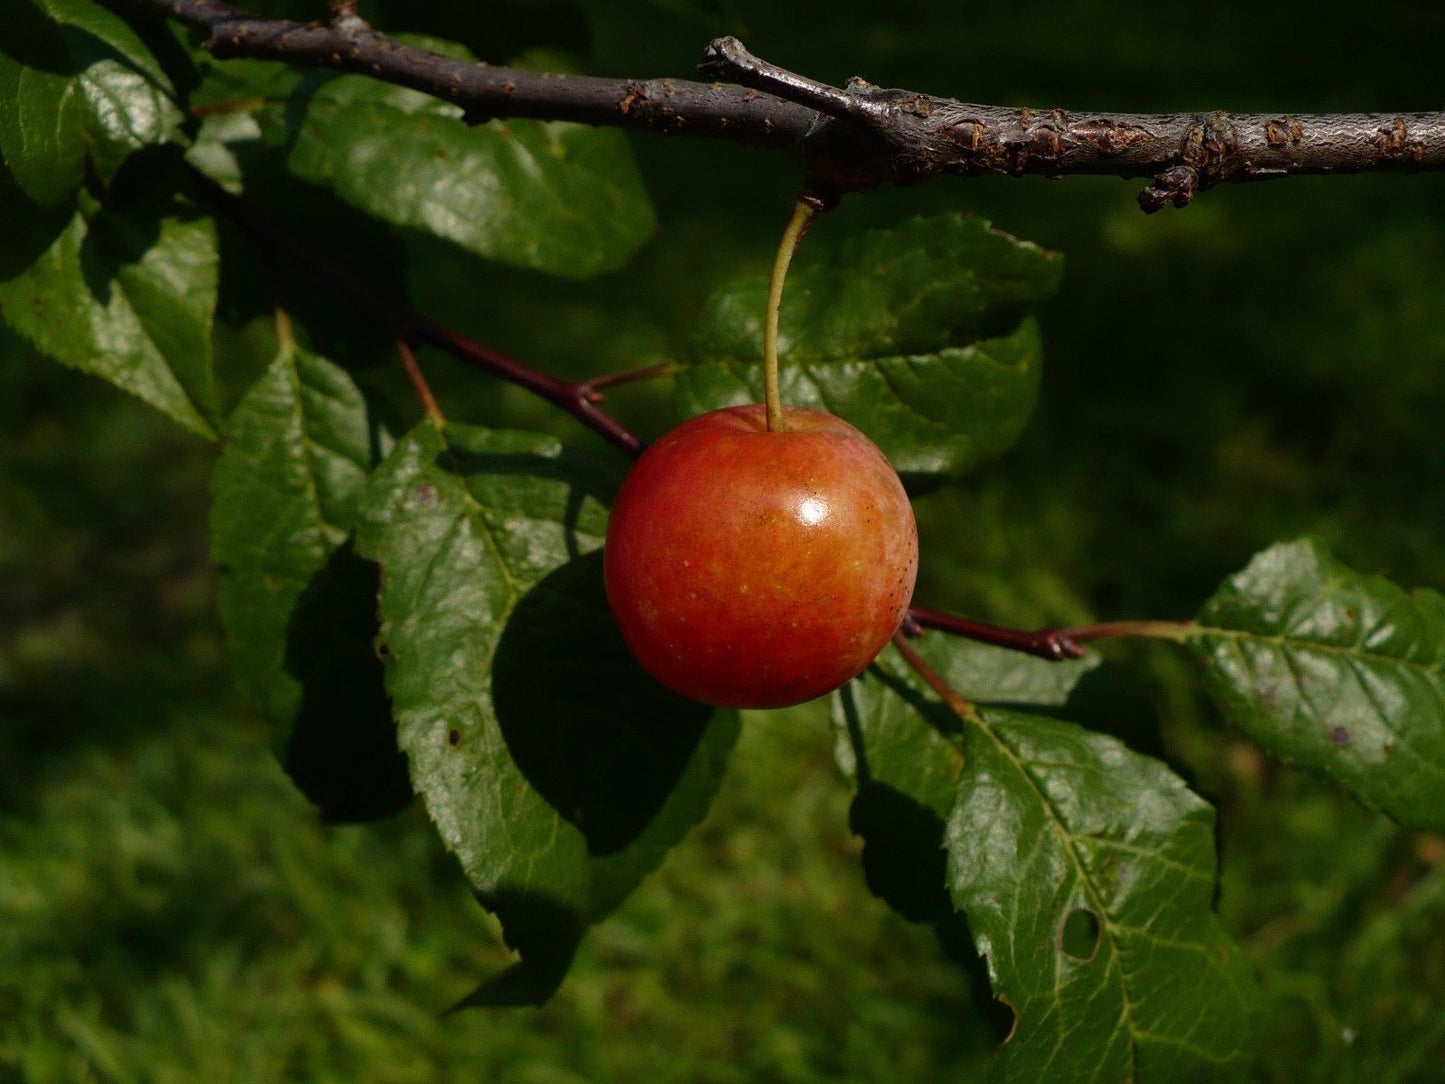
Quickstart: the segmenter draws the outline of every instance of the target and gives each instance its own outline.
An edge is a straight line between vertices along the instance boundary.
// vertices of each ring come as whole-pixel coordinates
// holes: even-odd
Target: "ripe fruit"
[[[641,664],[659,681],[685,696],[724,707],[782,707],[820,696],[858,674],[886,644],[905,614],[916,579],[918,544],[913,512],[897,475],[876,446],[850,424],[822,411],[786,407],[782,431],[768,431],[761,404],[719,410],[695,418],[670,431],[641,457],[623,483],[609,521],[604,562],[608,599],[626,641]]]

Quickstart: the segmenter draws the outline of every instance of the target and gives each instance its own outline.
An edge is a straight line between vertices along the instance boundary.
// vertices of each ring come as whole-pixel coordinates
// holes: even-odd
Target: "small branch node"
[[[341,33],[352,35],[371,30],[370,24],[358,14],[357,0],[329,0],[331,26]]]
[[[1163,172],[1154,179],[1154,183],[1140,192],[1137,198],[1140,205],[1146,214],[1152,214],[1171,204],[1177,208],[1184,208],[1191,203],[1201,188],[1199,171],[1192,165],[1178,165]]]
[[[706,47],[703,60],[696,69],[702,75],[773,94],[783,100],[815,109],[829,117],[861,119],[871,116],[874,110],[867,99],[794,73],[754,56],[734,36],[715,39]]]

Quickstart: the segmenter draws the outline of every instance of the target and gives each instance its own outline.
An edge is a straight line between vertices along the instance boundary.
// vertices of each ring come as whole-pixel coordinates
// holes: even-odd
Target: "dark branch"
[[[914,607],[908,614],[915,627],[903,631],[915,635],[923,629],[934,629],[1051,661],[1061,661],[1083,657],[1084,651],[1066,630],[1052,629],[1033,631],[1018,630],[991,625],[931,610]]]
[[[218,58],[253,57],[355,73],[415,89],[461,106],[470,124],[503,117],[520,117],[675,133],[716,136],[801,157],[803,138],[818,114],[742,87],[666,79],[639,80],[564,75],[461,61],[397,42],[371,29],[253,17],[221,0],[104,0],[116,8],[174,18],[206,34],[205,49]]]
[[[257,57],[362,74],[422,91],[459,105],[470,123],[505,117],[523,117],[720,138],[785,153],[800,161],[815,193],[856,191],[886,183],[909,184],[940,175],[1104,175],[1154,178],[1138,198],[1146,211],[1185,205],[1199,192],[1220,183],[1300,175],[1445,169],[1445,113],[1273,114],[1186,113],[1158,115],[1022,109],[971,104],[906,90],[881,89],[856,79],[841,90],[783,70],[753,56],[735,39],[721,38],[709,45],[701,70],[735,85],[662,78],[643,80],[559,75],[459,61],[398,43],[371,29],[341,3],[330,26],[257,18],[218,0],[106,0],[116,7],[177,19],[208,34],[205,46],[217,57]]]

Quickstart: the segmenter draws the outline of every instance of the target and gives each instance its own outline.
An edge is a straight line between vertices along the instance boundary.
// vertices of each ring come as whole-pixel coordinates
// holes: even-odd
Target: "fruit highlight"
[[[762,404],[718,410],[692,419],[666,434],[642,456],[623,483],[609,522],[604,561],[608,600],[631,651],[655,679],[687,697],[723,707],[778,708],[821,696],[853,677],[871,662],[896,630],[911,599],[917,572],[918,542],[912,510],[897,474],[877,447],[853,426],[823,411],[784,407],[785,428],[769,432]]]

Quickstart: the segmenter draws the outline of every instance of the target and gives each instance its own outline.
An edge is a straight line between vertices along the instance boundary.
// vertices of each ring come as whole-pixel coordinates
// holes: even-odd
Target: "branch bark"
[[[823,199],[884,184],[911,184],[939,176],[1109,175],[1153,180],[1137,197],[1146,212],[1188,204],[1197,193],[1220,183],[1377,170],[1415,171],[1445,169],[1445,112],[1322,114],[1233,114],[1224,112],[1145,114],[1023,109],[973,104],[907,90],[878,88],[856,78],[841,90],[786,71],[753,56],[734,38],[721,38],[709,45],[699,71],[721,82],[707,83],[667,78],[642,80],[560,75],[455,60],[394,41],[339,8],[330,25],[254,17],[220,0],[104,0],[120,9],[176,19],[207,34],[204,46],[215,56],[261,58],[361,74],[418,90],[460,105],[469,124],[507,117],[561,120],[655,132],[720,138],[789,155],[803,166],[811,194]]]

